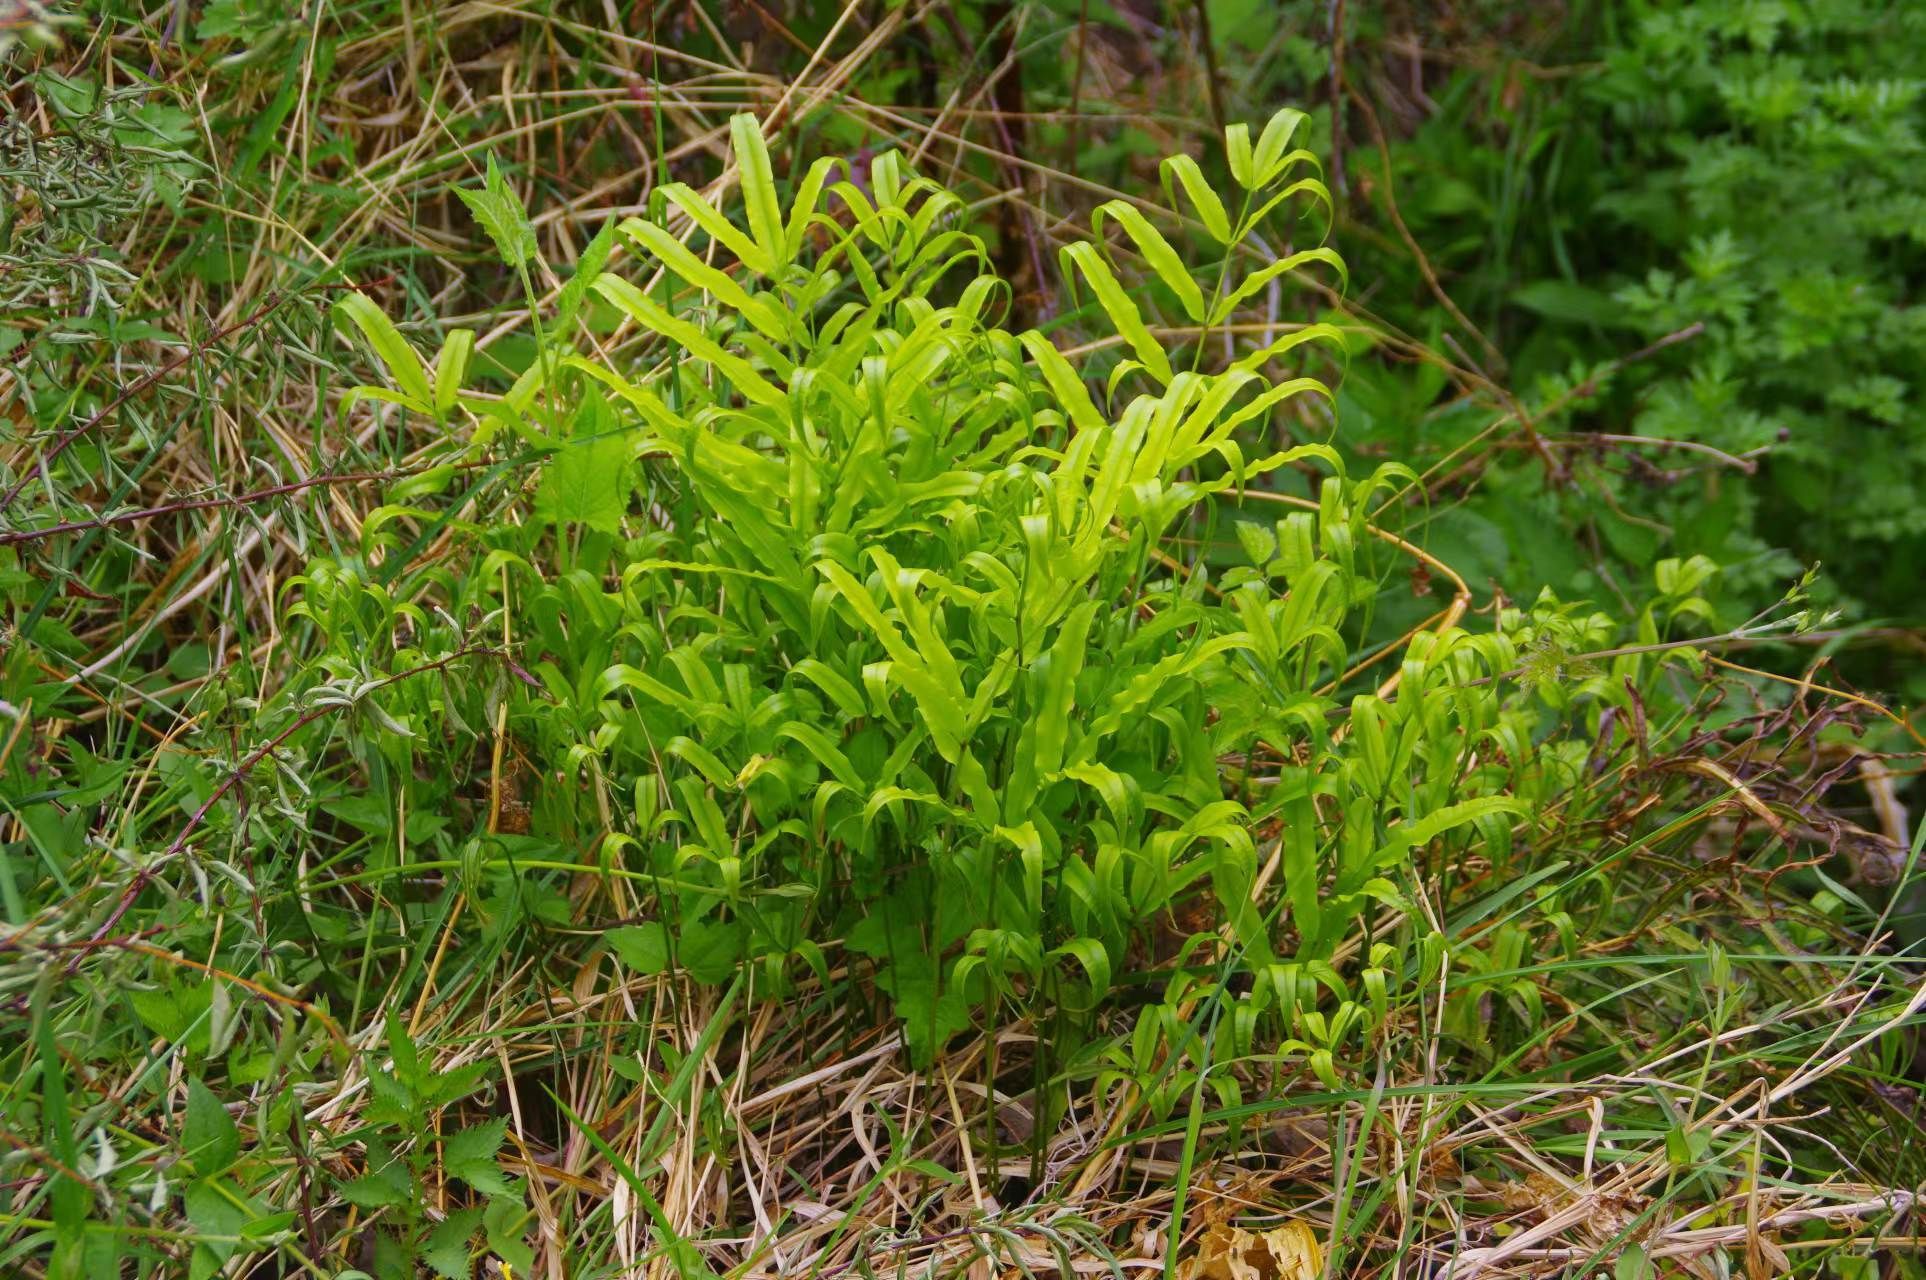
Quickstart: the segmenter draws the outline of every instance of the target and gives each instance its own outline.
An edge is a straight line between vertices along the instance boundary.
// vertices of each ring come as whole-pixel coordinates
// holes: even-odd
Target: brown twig
[[[1227,122],[1222,96],[1221,77],[1218,65],[1207,0],[1197,0],[1195,8],[1204,55],[1206,72],[1208,100],[1216,133],[1221,137],[1224,133]]]
[[[1475,446],[1508,422],[1516,421],[1527,426],[1531,433],[1529,442],[1537,449],[1545,448],[1546,438],[1530,428],[1521,408],[1514,402],[1511,408],[1471,438],[1445,454],[1424,471],[1417,486],[1408,485],[1383,500],[1373,512],[1375,517],[1419,485],[1429,493],[1446,488],[1485,465],[1490,454],[1474,455],[1435,482],[1430,478],[1447,462]],[[1674,345],[1690,340],[1705,331],[1704,321],[1696,321],[1602,367],[1588,378],[1563,392],[1537,412],[1537,419],[1542,421],[1555,415],[1573,401],[1596,393],[1602,384],[1624,370]]]
[[[1081,154],[1081,138],[1082,128],[1081,99],[1087,56],[1089,10],[1089,0],[1081,0],[1077,29],[1076,56],[1069,111],[1070,121],[1067,133],[1067,151],[1061,167],[1077,172],[1076,158]]]
[[[1502,363],[1502,353],[1474,322],[1461,310],[1444,289],[1434,268],[1406,224],[1393,195],[1391,175],[1393,166],[1389,143],[1375,109],[1367,95],[1352,86],[1349,91],[1352,99],[1360,108],[1380,155],[1386,211],[1423,277],[1430,292],[1465,331],[1477,340],[1491,361]]]
[[[1670,347],[1693,339],[1705,332],[1705,322],[1696,321],[1684,327],[1660,337],[1647,345],[1610,363],[1557,398],[1543,411],[1543,415],[1554,413],[1572,400],[1596,394],[1602,381],[1610,379],[1627,367],[1640,362]]]
[[[1345,52],[1344,43],[1345,0],[1329,0],[1328,22],[1331,68],[1330,78],[1331,122],[1331,172],[1339,205],[1345,204],[1348,193],[1348,184],[1345,169],[1345,138],[1343,126],[1343,104],[1345,92],[1343,69]]]
[[[1766,452],[1764,448],[1741,455],[1734,455],[1701,442],[1660,437],[1646,437],[1601,432],[1559,437],[1546,437],[1550,443],[1568,447],[1583,447],[1596,443],[1649,447],[1699,453],[1747,474],[1755,474],[1758,468],[1757,455]]]
[[[67,522],[35,529],[17,530],[0,533],[0,546],[15,545],[82,531],[111,528],[176,514],[210,509],[242,507],[316,487],[398,479],[414,473],[402,471],[320,475],[259,490],[221,498],[183,500],[117,514]]]

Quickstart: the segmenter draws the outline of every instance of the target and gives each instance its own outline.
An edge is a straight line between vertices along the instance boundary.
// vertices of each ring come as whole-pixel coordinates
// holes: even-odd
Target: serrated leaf
[[[522,269],[534,258],[537,248],[534,230],[519,199],[509,187],[492,153],[487,158],[483,189],[479,192],[455,187],[454,192],[470,210],[494,244],[502,260],[511,267]]]
[[[427,1090],[431,1105],[438,1106],[460,1100],[478,1088],[486,1077],[492,1073],[493,1065],[490,1060],[484,1059],[454,1069],[435,1072],[429,1079]]]
[[[508,1116],[495,1116],[495,1118],[449,1135],[441,1144],[441,1158],[457,1178],[463,1178],[462,1169],[475,1161],[486,1161],[492,1166],[508,1131]]]
[[[426,1080],[418,1052],[405,1022],[392,1014],[386,1021],[386,1039],[394,1065],[394,1072],[399,1081],[417,1095],[421,1094]]]
[[[497,1117],[492,1120],[461,1130],[446,1138],[442,1147],[444,1166],[449,1173],[484,1193],[495,1193],[504,1188],[507,1181],[496,1162],[496,1154],[504,1141],[507,1117]]]
[[[384,1168],[343,1183],[339,1189],[343,1198],[360,1208],[371,1210],[398,1206],[408,1202],[414,1193],[404,1165],[399,1160],[391,1160]]]
[[[470,1280],[472,1273],[469,1243],[482,1224],[483,1210],[478,1207],[453,1211],[429,1233],[420,1250],[421,1259],[446,1280]]]
[[[417,1105],[414,1095],[390,1072],[384,1069],[377,1069],[368,1073],[369,1100],[366,1116],[368,1123],[398,1127],[403,1127],[413,1122]]]
[[[631,447],[625,435],[621,433],[570,439],[545,466],[534,504],[538,517],[556,524],[580,524],[603,533],[618,533],[627,510],[634,479]]]

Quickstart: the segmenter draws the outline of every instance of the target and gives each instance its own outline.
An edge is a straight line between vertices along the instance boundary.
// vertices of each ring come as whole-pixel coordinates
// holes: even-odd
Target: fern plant
[[[1536,703],[1504,697],[1494,679],[1520,665],[1510,639],[1446,628],[1413,637],[1393,680],[1377,691],[1347,679],[1378,582],[1412,550],[1366,516],[1400,468],[1351,481],[1325,444],[1264,452],[1278,407],[1327,386],[1283,367],[1296,348],[1339,338],[1314,324],[1206,370],[1207,338],[1251,294],[1293,271],[1343,268],[1325,247],[1246,271],[1240,244],[1263,219],[1326,198],[1287,110],[1258,134],[1227,130],[1235,212],[1182,156],[1164,171],[1223,255],[1205,271],[1188,268],[1156,225],[1172,212],[1113,201],[1092,222],[1124,236],[1071,244],[1061,256],[1129,352],[1100,397],[1045,335],[997,326],[1006,297],[957,198],[886,153],[859,185],[829,159],[808,168],[785,203],[755,119],[732,122],[744,220],[685,185],[597,240],[546,327],[547,350],[499,400],[456,390],[465,341],[430,371],[372,306],[349,304],[412,410],[475,428],[368,524],[361,556],[320,561],[291,589],[330,645],[324,667],[339,684],[370,689],[374,653],[411,668],[487,643],[518,653],[527,673],[484,690],[436,681],[391,682],[371,697],[389,731],[362,742],[362,764],[381,791],[414,789],[407,734],[473,734],[493,761],[457,800],[475,834],[435,833],[484,913],[617,922],[605,939],[623,966],[778,996],[831,983],[849,962],[887,996],[914,1058],[928,1062],[954,1034],[1007,1008],[1054,1013],[1067,1051],[1126,974],[1176,965],[1186,973],[1123,1052],[1158,1110],[1187,1095],[1210,1053],[1280,1052],[1335,1082],[1345,1057],[1442,958],[1401,887],[1417,849],[1505,839],[1539,789]],[[513,439],[546,457],[532,495],[485,528],[417,504]],[[1128,247],[1199,325],[1196,347],[1171,349],[1151,330],[1129,288]],[[471,548],[465,569],[390,570],[451,523]],[[522,833],[502,829],[504,756],[539,778]]]

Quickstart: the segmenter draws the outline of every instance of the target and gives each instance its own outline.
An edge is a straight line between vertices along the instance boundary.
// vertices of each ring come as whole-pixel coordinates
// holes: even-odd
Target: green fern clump
[[[407,618],[404,666],[500,639],[527,667],[482,700],[449,684],[396,683],[380,699],[394,731],[493,732],[544,777],[524,836],[494,831],[500,768],[490,782],[490,834],[446,845],[489,915],[624,919],[606,938],[623,965],[776,995],[831,981],[851,961],[887,995],[916,1059],[1002,1006],[1086,1015],[1143,966],[1215,957],[1216,978],[1175,982],[1125,1052],[1161,1109],[1192,1087],[1209,1053],[1248,1053],[1255,1037],[1329,1079],[1410,982],[1433,975],[1443,944],[1409,912],[1412,853],[1436,842],[1499,842],[1562,775],[1546,764],[1584,748],[1533,744],[1537,712],[1505,701],[1493,679],[1519,665],[1509,639],[1447,629],[1413,638],[1395,680],[1376,693],[1347,683],[1372,600],[1403,547],[1366,516],[1401,468],[1351,482],[1323,444],[1263,452],[1278,406],[1327,389],[1316,377],[1273,374],[1294,348],[1339,337],[1312,324],[1207,372],[1152,334],[1105,246],[1080,241],[1062,255],[1129,352],[1100,400],[1048,338],[995,323],[1006,295],[955,197],[884,154],[861,186],[826,159],[809,169],[784,207],[754,119],[732,125],[746,228],[687,186],[662,191],[658,216],[605,232],[563,294],[542,356],[501,400],[458,391],[466,340],[452,341],[431,374],[370,305],[348,304],[402,389],[378,394],[429,416],[475,421],[461,456],[396,495],[412,500],[514,438],[546,455],[541,481],[509,520],[473,533],[470,568],[420,573],[403,592],[371,586],[428,512],[397,503],[371,519],[360,562],[323,561],[297,585],[300,612],[321,624],[336,679],[367,689],[367,661]],[[1170,215],[1114,201],[1101,210],[1208,336],[1247,296],[1290,271],[1343,264],[1321,247],[1243,275],[1237,248],[1261,218],[1324,189],[1287,144],[1301,116],[1284,112],[1257,137],[1229,130],[1235,213],[1179,158],[1165,169],[1225,256],[1208,271],[1188,268],[1151,219]],[[1233,1004],[1212,1049],[1182,1027],[1199,999]],[[363,759],[392,778],[408,770],[406,740],[390,732]],[[1198,902],[1208,926],[1166,955],[1156,944]],[[1313,497],[1256,495],[1247,485],[1317,475]],[[519,210],[489,205],[485,225],[512,248]],[[572,903],[526,875],[578,868]]]

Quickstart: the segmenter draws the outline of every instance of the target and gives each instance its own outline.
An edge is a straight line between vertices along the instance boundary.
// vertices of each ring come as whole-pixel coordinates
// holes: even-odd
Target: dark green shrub
[[[1375,148],[1355,147],[1352,185],[1381,210],[1388,190],[1453,300],[1489,335],[1502,359],[1444,313],[1402,244],[1388,245],[1361,269],[1397,285],[1370,302],[1452,361],[1473,360],[1510,385],[1547,444],[1474,461],[1483,493],[1435,521],[1438,549],[1475,579],[1584,595],[1637,595],[1644,565],[1659,556],[1705,554],[1722,564],[1737,620],[1775,599],[1806,565],[1823,562],[1828,592],[1855,604],[1858,618],[1916,616],[1909,567],[1926,546],[1926,514],[1915,496],[1926,476],[1916,381],[1926,354],[1926,317],[1915,296],[1926,273],[1925,78],[1926,17],[1916,7],[1867,1],[1803,6],[1720,0],[1692,5],[1618,3],[1576,12],[1540,55],[1574,72],[1545,76],[1502,44],[1471,49],[1480,68],[1430,86],[1429,115],[1393,147],[1395,182],[1383,177]],[[1359,369],[1340,407],[1341,441],[1385,445],[1414,464],[1472,443],[1510,403],[1466,392],[1438,367],[1390,364]],[[1573,539],[1532,539],[1546,521],[1574,531]],[[1617,360],[1668,337],[1681,339],[1619,368]]]

